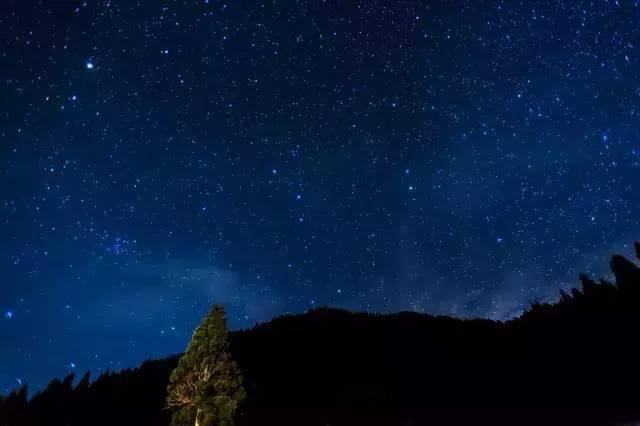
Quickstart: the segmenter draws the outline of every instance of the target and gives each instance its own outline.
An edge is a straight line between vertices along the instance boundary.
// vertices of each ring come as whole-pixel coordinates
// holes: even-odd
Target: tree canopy
[[[176,409],[172,418],[172,425],[223,426],[233,425],[235,414],[239,404],[246,398],[241,375],[229,352],[228,333],[224,308],[215,304],[195,331],[185,353],[179,360],[178,365],[171,374],[168,388],[167,405]]]

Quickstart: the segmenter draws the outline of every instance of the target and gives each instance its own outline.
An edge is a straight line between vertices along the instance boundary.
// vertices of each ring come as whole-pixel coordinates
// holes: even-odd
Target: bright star
[[[4,317],[8,319],[9,319],[13,318],[14,314],[13,311],[9,310],[5,312]]]
[[[94,69],[94,65],[91,61],[87,62],[85,66],[86,66],[86,69],[90,70]]]

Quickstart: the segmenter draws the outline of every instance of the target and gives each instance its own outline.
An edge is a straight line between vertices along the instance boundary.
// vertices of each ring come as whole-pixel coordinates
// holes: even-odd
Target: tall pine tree
[[[228,350],[228,333],[224,308],[215,304],[195,331],[186,351],[180,359],[177,368],[171,373],[167,399],[168,406],[175,409],[172,419],[172,426],[185,426],[194,424],[198,426],[232,426],[238,404],[244,400],[245,394],[240,373]]]

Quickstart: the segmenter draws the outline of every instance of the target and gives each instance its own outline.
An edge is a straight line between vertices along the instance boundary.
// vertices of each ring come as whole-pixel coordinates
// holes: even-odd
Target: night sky
[[[576,285],[579,271],[605,275],[611,253],[629,253],[629,243],[640,236],[640,1],[336,1],[49,1],[1,0],[0,11],[0,392],[27,382],[36,389],[56,375],[132,367],[143,360],[182,351],[199,320],[213,302],[225,304],[232,328],[248,327],[282,313],[298,313],[324,305],[375,312],[410,311],[505,319],[520,313],[532,300],[554,300],[560,288]]]

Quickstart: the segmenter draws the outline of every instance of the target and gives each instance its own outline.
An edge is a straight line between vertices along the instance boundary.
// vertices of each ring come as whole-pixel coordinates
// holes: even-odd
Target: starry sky
[[[226,305],[232,328],[248,327],[282,313],[299,313],[322,305],[375,312],[410,311],[500,319],[515,316],[533,300],[553,300],[560,289],[575,285],[580,271],[603,275],[612,252],[627,253],[632,239],[640,237],[638,206],[640,199],[640,2],[627,0],[571,1],[427,1],[285,0],[43,1],[3,0],[0,9],[0,392],[27,382],[36,389],[56,375],[118,369],[182,350],[202,315],[214,301]]]

